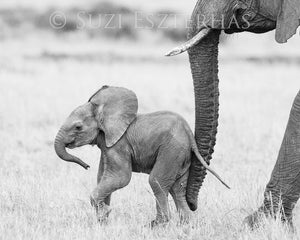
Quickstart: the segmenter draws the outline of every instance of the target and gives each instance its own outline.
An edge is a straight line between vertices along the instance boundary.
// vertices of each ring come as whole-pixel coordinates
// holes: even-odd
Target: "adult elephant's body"
[[[196,109],[195,135],[198,146],[204,159],[209,163],[213,153],[216,140],[218,121],[219,92],[218,83],[218,52],[219,36],[222,29],[227,33],[232,33],[246,31],[257,33],[263,33],[276,29],[276,41],[280,43],[286,42],[291,36],[295,34],[300,22],[300,2],[297,0],[276,0],[272,1],[266,0],[198,0],[192,16],[191,23],[189,30],[189,41],[173,50],[166,55],[170,56],[175,55],[188,50],[194,85]],[[298,93],[293,107],[291,116],[279,157],[266,191],[267,195],[274,192],[274,196],[278,196],[274,205],[279,205],[279,193],[289,193],[283,202],[288,210],[286,214],[290,215],[294,204],[298,199],[300,191],[300,163],[299,153],[300,149],[299,132],[299,122],[300,110],[299,106],[300,96]],[[190,208],[194,211],[197,207],[197,203],[198,193],[206,174],[204,168],[194,160],[190,169],[189,182],[187,192],[187,198]],[[270,206],[266,197],[264,208],[264,212],[270,211]],[[288,177],[292,171],[295,171],[292,177]],[[294,166],[298,169],[292,170]]]

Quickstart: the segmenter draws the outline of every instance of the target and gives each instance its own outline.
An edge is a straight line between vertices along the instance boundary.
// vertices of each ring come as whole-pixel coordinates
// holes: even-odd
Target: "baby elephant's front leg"
[[[109,206],[105,203],[105,200],[115,191],[126,186],[127,186],[130,181],[131,177],[131,171],[128,171],[121,170],[114,172],[108,171],[107,173],[105,172],[100,182],[97,186],[92,193],[90,198],[92,206],[94,206],[96,210],[97,216],[99,222],[105,222],[110,212]]]
[[[98,184],[92,193],[90,198],[92,204],[95,208],[99,222],[105,222],[110,212],[108,204],[109,204],[109,199],[111,194],[115,191],[128,185],[130,181],[132,172],[130,153],[124,145],[120,143],[109,149],[102,149],[101,159],[98,177]]]
[[[97,219],[102,225],[102,223],[106,223],[108,217],[111,210],[110,210],[108,205],[106,204],[105,203],[105,199],[110,195],[113,190],[113,186],[110,186],[110,182],[111,183],[114,181],[113,180],[107,181],[107,184],[106,184],[101,181],[97,186],[92,193],[90,197],[91,204],[95,209],[96,211]]]
[[[100,224],[103,224],[107,223],[107,220],[111,211],[111,209],[109,207],[104,201],[100,203],[96,203],[92,196],[90,197],[91,205],[96,209],[97,219]]]

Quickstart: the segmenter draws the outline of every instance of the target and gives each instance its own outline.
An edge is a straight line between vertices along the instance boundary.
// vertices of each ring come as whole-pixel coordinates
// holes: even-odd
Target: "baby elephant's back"
[[[139,146],[140,150],[148,149],[155,152],[160,146],[168,144],[172,141],[178,142],[178,146],[185,148],[190,148],[190,144],[189,137],[187,132],[187,128],[189,129],[187,122],[179,115],[175,113],[166,111],[161,111],[147,114],[139,115],[129,128],[127,132],[128,137],[133,141],[135,146]]]

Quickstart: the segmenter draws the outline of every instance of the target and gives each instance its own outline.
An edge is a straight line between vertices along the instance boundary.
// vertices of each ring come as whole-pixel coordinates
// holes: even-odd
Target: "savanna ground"
[[[170,198],[172,221],[166,228],[151,229],[146,226],[155,216],[155,200],[148,182],[148,175],[134,174],[129,186],[113,194],[112,210],[108,225],[102,227],[97,223],[94,211],[89,202],[89,195],[95,186],[100,153],[96,147],[85,147],[71,151],[92,166],[88,172],[76,165],[61,161],[54,153],[53,140],[60,125],[73,109],[86,101],[102,85],[124,86],[135,91],[138,97],[140,113],[162,110],[171,110],[182,114],[194,127],[194,105],[192,81],[186,54],[176,58],[164,58],[162,54],[174,46],[174,42],[158,40],[150,42],[122,40],[92,39],[79,36],[73,37],[41,33],[20,38],[12,36],[1,40],[0,63],[0,210],[0,239],[208,239],[300,239],[300,234],[291,235],[278,221],[266,220],[264,226],[254,231],[241,227],[241,221],[261,204],[264,189],[273,168],[282,139],[293,99],[299,89],[299,49],[296,49],[298,38],[284,47],[274,44],[271,36],[256,38],[249,34],[233,37],[220,47],[220,120],[217,146],[211,166],[228,182],[232,189],[228,191],[209,173],[199,195],[199,208],[188,225],[179,226],[174,204]],[[294,216],[296,229],[300,224],[300,210],[296,205]]]

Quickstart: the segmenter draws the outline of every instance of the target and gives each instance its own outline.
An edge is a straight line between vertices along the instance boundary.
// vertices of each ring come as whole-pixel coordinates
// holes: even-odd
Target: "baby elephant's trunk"
[[[84,162],[80,159],[70,154],[66,151],[66,144],[64,141],[64,135],[62,130],[60,130],[57,135],[55,141],[54,146],[56,154],[63,160],[69,162],[73,162],[78,164],[82,166],[83,168],[88,169],[90,166]]]

